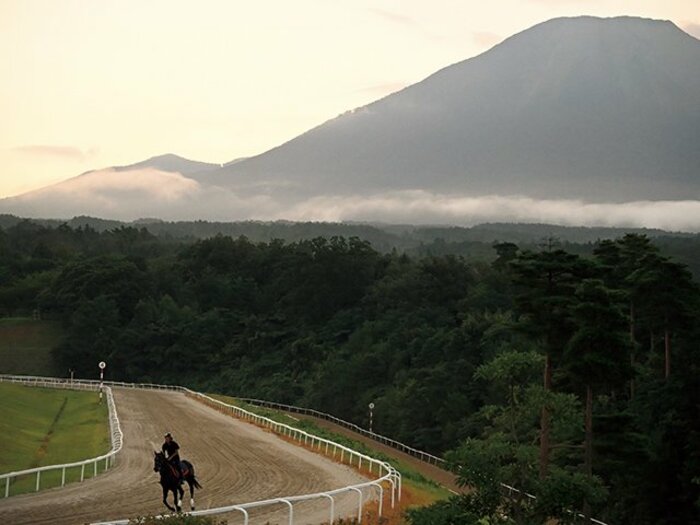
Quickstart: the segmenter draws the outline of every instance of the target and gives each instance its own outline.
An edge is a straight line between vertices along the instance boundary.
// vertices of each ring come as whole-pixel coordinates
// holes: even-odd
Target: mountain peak
[[[314,193],[350,194],[394,190],[424,190],[475,195],[521,195],[540,198],[580,198],[596,201],[700,197],[700,151],[697,147],[700,124],[700,43],[668,21],[624,16],[609,18],[585,16],[551,19],[515,35],[482,54],[447,67],[420,82],[359,109],[329,121],[268,152],[207,174],[207,180],[256,191],[261,188],[304,196]]]
[[[113,168],[116,171],[123,171],[147,168],[152,168],[168,172],[176,172],[186,176],[208,171],[219,168],[220,165],[191,160],[171,153],[165,153],[130,165],[122,166],[117,166]]]
[[[698,229],[700,215],[700,167],[700,43],[668,21],[628,17],[601,18],[586,16],[552,19],[510,37],[484,53],[445,68],[412,86],[331,120],[263,154],[221,166],[195,162],[169,153],[116,169],[133,173],[98,172],[99,179],[61,188],[64,209],[92,214],[111,208],[113,216],[162,216],[168,218],[288,218],[403,222],[470,223],[481,220],[551,220],[582,224],[637,224]],[[57,191],[4,201],[5,210],[35,209],[43,213],[57,202]],[[147,173],[137,173],[138,168],[155,168]]]

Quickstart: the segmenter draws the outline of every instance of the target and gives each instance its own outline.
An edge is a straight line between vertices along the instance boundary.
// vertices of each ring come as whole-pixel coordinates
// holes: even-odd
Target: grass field
[[[26,318],[0,318],[0,374],[55,375],[66,376],[67,371],[56,371],[51,356],[51,350],[60,342],[62,335],[60,324],[52,321],[39,321]]]
[[[90,392],[37,388],[5,383],[0,383],[0,399],[4,400],[0,406],[0,473],[27,469],[41,466],[73,462],[101,455],[110,449],[108,414],[106,403],[99,404],[97,393]],[[11,481],[11,495],[35,489],[36,474]],[[60,485],[62,472],[58,471],[41,474],[41,488]],[[81,468],[66,471],[66,482],[80,479]],[[94,475],[94,466],[90,465],[84,472],[86,478]],[[104,469],[103,464],[98,466],[100,471]],[[4,491],[4,482],[0,487]]]

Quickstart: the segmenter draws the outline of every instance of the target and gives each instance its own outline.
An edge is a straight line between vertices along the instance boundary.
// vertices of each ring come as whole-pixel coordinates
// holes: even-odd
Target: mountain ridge
[[[79,177],[100,171],[111,170],[117,172],[136,170],[146,168],[152,168],[167,172],[178,173],[187,176],[195,175],[216,169],[224,165],[192,160],[172,153],[166,153],[159,155],[153,156],[145,160],[130,164],[114,166],[87,171],[79,175]]]
[[[628,200],[631,192],[601,181],[606,191],[597,191],[596,184],[579,183],[571,173],[597,176],[596,171],[610,161],[609,173],[636,175],[637,198],[686,198],[690,187],[700,197],[697,185],[686,180],[700,164],[700,155],[684,149],[685,164],[673,162],[676,146],[664,143],[665,131],[664,112],[675,101],[674,118],[681,118],[683,110],[700,104],[700,42],[668,21],[620,17],[608,19],[579,17],[552,19],[512,36],[482,54],[443,68],[416,84],[328,121],[264,153],[232,166],[207,173],[205,181],[223,185],[242,182],[252,189],[304,190],[311,185],[323,191],[340,188],[348,192],[363,186],[382,190],[427,188],[440,191],[456,191],[480,194],[505,194],[557,198],[571,196],[597,200],[613,197]],[[659,39],[677,55],[691,55],[695,69],[662,65],[666,52],[650,52]],[[566,60],[552,50],[552,42],[568,47],[566,55],[576,57],[552,73],[532,59],[547,55],[560,64]],[[653,164],[670,166],[679,180],[667,180],[667,191],[658,192]],[[675,125],[682,141],[690,143],[700,125],[700,115]],[[620,158],[607,145],[627,138],[626,151],[639,159]],[[626,73],[611,73],[629,55],[643,62]],[[626,122],[635,128],[658,124],[658,132],[646,137],[628,131]],[[635,88],[651,66],[658,74],[649,89]],[[592,64],[584,63],[590,51],[582,42],[601,40]],[[639,114],[635,105],[639,99],[655,108],[648,115]],[[469,171],[468,184],[453,184],[455,175]],[[505,125],[518,127],[514,133],[498,136]],[[531,71],[536,68],[548,75],[546,83]],[[618,53],[608,53],[610,41],[617,44]],[[434,102],[440,98],[449,97],[449,105]],[[664,155],[655,163],[651,150]],[[493,185],[494,177],[500,177],[502,184]],[[643,49],[629,49],[632,41]],[[383,110],[385,119],[372,116]],[[665,80],[669,67],[674,78]],[[475,126],[462,126],[470,118]],[[522,96],[523,84],[531,90]],[[536,141],[526,139],[537,131]],[[568,113],[557,122],[557,113]],[[599,72],[601,59],[607,67]],[[677,88],[690,83],[693,89]],[[421,126],[430,131],[420,135]],[[595,118],[590,111],[599,108]],[[605,116],[612,111],[616,119]]]
[[[696,231],[700,226],[700,42],[670,22],[632,17],[599,18],[586,16],[554,19],[517,33],[481,54],[440,69],[419,82],[325,122],[261,154],[220,164],[204,163],[166,153],[134,164],[89,172],[47,188],[0,201],[0,210],[35,217],[95,215],[129,220],[145,216],[171,220],[314,220],[466,225],[490,221],[547,222],[593,226],[641,226]]]

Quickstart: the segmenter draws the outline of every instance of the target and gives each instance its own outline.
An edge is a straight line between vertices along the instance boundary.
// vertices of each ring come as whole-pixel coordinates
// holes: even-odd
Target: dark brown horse
[[[179,470],[167,460],[162,452],[154,452],[154,471],[160,473],[160,481],[163,491],[163,502],[169,510],[176,512],[182,511],[181,501],[184,494],[184,491],[181,485],[181,479]],[[190,491],[190,500],[191,510],[195,510],[194,493],[194,488],[202,489],[202,487],[196,479],[193,465],[189,462],[183,459],[183,474],[182,479],[188,483]],[[172,492],[174,497],[175,507],[172,507],[167,500],[168,492]]]

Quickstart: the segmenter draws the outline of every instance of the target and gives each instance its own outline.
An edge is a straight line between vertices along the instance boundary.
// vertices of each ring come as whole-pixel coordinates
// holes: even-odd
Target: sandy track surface
[[[207,508],[334,489],[367,481],[352,469],[289,443],[268,432],[220,413],[179,393],[113,389],[124,436],[124,447],[114,468],[96,478],[57,489],[0,500],[0,523],[25,524],[74,524],[160,513],[166,510],[161,501],[162,493],[158,475],[153,472],[153,448],[160,445],[164,431],[171,431],[181,447],[181,457],[192,462],[203,489],[195,493],[197,510]],[[299,503],[294,506],[295,524],[328,522],[329,502],[325,500]],[[251,511],[251,523],[286,523],[287,511],[284,505]],[[350,516],[357,511],[357,494],[350,493],[337,498],[336,508],[337,516]],[[242,523],[241,513],[223,517],[231,524]],[[190,503],[187,490],[185,502]]]

